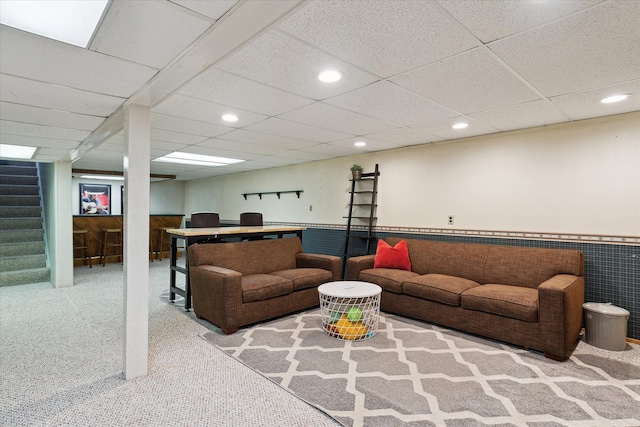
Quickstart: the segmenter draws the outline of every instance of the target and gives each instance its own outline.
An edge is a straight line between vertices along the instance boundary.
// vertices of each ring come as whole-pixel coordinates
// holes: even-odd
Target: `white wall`
[[[169,180],[170,181],[153,182],[151,183],[150,192],[150,214],[179,214],[183,213],[184,204],[185,182],[183,181]]]
[[[150,214],[180,214],[183,212],[184,200],[184,181],[170,181],[152,182],[150,185]],[[121,188],[123,181],[77,178],[73,178],[71,186],[72,188],[71,196],[72,208],[72,214],[76,215],[80,214],[80,201],[79,183],[94,184],[111,185],[111,214],[118,215],[122,215],[121,198]]]
[[[73,228],[71,210],[71,196],[68,190],[71,180],[71,162],[59,162],[57,163],[40,163],[40,170],[42,186],[43,202],[47,246],[51,271],[50,279],[52,284],[57,288],[73,286],[73,243],[72,234]]]
[[[110,185],[111,187],[110,214],[115,215],[122,215],[121,187],[124,185],[124,181],[120,180],[111,180],[79,178],[74,177],[71,184],[72,190],[72,215],[77,215],[81,214],[80,209],[80,199],[79,184],[91,184]]]
[[[220,212],[222,219],[236,219],[242,211],[262,211],[265,221],[334,224],[345,224],[343,217],[347,213],[350,167],[353,163],[363,164],[367,173],[378,163],[381,171],[378,200],[378,226],[390,226],[569,233],[640,236],[640,112],[623,115],[452,141],[298,165],[185,182],[184,214],[205,210]],[[275,195],[251,196],[245,202],[241,192],[304,190],[299,200],[294,194],[284,194],[279,201]],[[448,215],[455,215],[455,225],[447,225]]]

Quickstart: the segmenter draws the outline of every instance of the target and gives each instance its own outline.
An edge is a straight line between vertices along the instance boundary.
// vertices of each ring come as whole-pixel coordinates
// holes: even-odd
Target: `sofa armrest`
[[[538,288],[539,318],[542,333],[545,335],[544,339],[548,344],[547,348],[557,348],[552,352],[559,356],[566,356],[570,351],[577,340],[582,326],[582,305],[584,301],[584,277],[564,274],[559,274],[542,283]]]
[[[340,280],[342,263],[340,257],[329,255],[318,254],[298,253],[296,256],[296,266],[299,268],[319,268],[331,271],[334,282]]]
[[[359,276],[361,271],[373,268],[375,255],[366,255],[362,256],[352,257],[347,260],[347,275],[346,280],[359,280]]]
[[[242,274],[236,271],[210,265],[191,266],[189,270],[190,284],[192,293],[194,310],[197,316],[206,319],[219,326],[226,333],[234,332],[238,327],[239,310],[242,305]]]

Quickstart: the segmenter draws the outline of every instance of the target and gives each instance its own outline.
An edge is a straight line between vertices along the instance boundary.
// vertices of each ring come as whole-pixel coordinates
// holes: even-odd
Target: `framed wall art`
[[[86,184],[80,183],[79,185],[81,201],[80,202],[80,215],[110,215],[111,195],[111,185],[105,184]]]

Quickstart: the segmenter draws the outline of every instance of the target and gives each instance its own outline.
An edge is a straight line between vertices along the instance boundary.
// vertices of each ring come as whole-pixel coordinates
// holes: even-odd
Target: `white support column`
[[[149,281],[149,205],[150,183],[150,107],[138,105],[131,105],[125,108],[124,127],[125,138],[124,151],[124,247],[124,373],[127,380],[147,375],[148,365],[148,323]]]

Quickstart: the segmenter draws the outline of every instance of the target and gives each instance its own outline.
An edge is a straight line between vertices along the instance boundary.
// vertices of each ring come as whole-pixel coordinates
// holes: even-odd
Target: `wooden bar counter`
[[[94,266],[99,264],[101,251],[102,229],[123,229],[123,215],[73,215],[73,230],[79,230],[83,229],[88,231],[88,239],[89,253],[93,260]],[[159,234],[164,229],[171,229],[180,228],[183,216],[182,214],[151,214],[149,220],[150,240],[152,241],[154,249],[162,251],[162,258],[168,258],[170,253],[170,239],[167,234],[163,240],[163,244],[161,249],[156,247],[159,241]],[[74,266],[80,266],[85,265],[85,260],[78,259],[74,261]],[[119,257],[110,257],[106,259],[107,263],[119,262]]]

